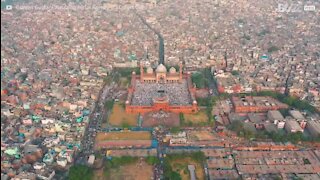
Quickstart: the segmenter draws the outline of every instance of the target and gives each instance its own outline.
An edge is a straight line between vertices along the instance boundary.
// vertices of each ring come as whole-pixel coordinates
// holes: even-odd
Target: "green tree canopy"
[[[239,75],[239,72],[234,70],[231,72],[232,75],[237,76]]]
[[[158,158],[153,156],[149,156],[147,158],[146,156],[146,161],[149,165],[153,165],[161,163],[160,162]]]
[[[105,102],[105,108],[107,108],[107,110],[111,110],[113,108],[114,102],[113,100],[109,100]]]
[[[262,91],[260,92],[248,94],[244,94],[246,95],[259,96],[270,96],[276,99],[277,99],[282,102],[287,104],[292,107],[296,108],[300,110],[307,111],[313,113],[320,113],[318,110],[307,101],[298,99],[298,98],[290,96],[286,96],[286,95],[271,91]]]
[[[208,86],[208,83],[206,79],[203,74],[204,73],[197,72],[195,73],[193,73],[191,77],[193,83],[195,83],[196,87],[199,88],[204,88]]]
[[[91,168],[84,165],[74,165],[76,166],[72,166],[69,171],[68,178],[70,180],[91,180],[93,177],[93,170]]]
[[[276,46],[272,46],[268,48],[268,52],[271,53],[279,50],[280,49]]]

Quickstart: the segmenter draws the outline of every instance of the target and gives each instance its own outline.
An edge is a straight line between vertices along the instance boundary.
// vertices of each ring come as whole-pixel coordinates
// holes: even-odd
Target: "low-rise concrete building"
[[[320,137],[320,121],[308,121],[306,127],[306,128],[310,134],[314,137]]]
[[[190,180],[196,180],[195,170],[195,166],[193,165],[188,165],[188,167],[190,174]]]
[[[280,112],[276,110],[272,111],[268,111],[267,116],[270,121],[271,122],[275,124],[279,124],[277,123],[280,122],[284,120],[284,118]]]
[[[305,118],[301,113],[300,111],[294,110],[290,110],[289,113],[294,119],[301,121],[301,120],[305,120]]]
[[[303,132],[304,131],[300,126],[298,122],[294,120],[287,120],[285,124],[285,130],[289,133]]]

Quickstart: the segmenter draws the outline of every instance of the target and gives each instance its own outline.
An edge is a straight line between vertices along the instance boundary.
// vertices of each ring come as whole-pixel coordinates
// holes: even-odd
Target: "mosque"
[[[146,71],[141,62],[140,67],[140,75],[137,75],[136,72],[132,72],[131,86],[128,89],[128,96],[126,102],[126,113],[145,113],[155,111],[162,111],[180,113],[195,113],[199,110],[195,96],[195,92],[196,90],[192,83],[190,73],[184,73],[182,69],[182,63],[179,64],[179,68],[178,72],[174,67],[169,68],[169,72],[164,64],[160,64],[154,69],[151,67],[147,67]]]
[[[177,73],[176,69],[173,67],[171,67],[168,74],[167,69],[163,64],[159,64],[161,65],[158,65],[155,71],[155,73],[152,67],[148,67],[145,74],[142,64],[140,67],[140,81],[146,83],[181,83],[182,79],[182,66],[180,63],[179,73]]]

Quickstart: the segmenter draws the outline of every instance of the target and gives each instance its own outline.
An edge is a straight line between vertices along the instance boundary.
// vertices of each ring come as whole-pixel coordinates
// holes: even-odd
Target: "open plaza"
[[[169,103],[171,105],[191,105],[191,100],[190,93],[188,90],[187,82],[188,81],[184,80],[180,83],[161,84],[157,83],[142,83],[139,81],[136,82],[135,90],[133,94],[132,101],[132,105],[148,106],[153,104],[155,98],[166,96],[168,97]]]
[[[150,147],[152,143],[151,140],[151,133],[147,131],[116,131],[114,132],[99,132],[96,137],[95,148],[98,149],[104,149],[108,148],[109,149],[113,149],[133,147],[141,148],[144,147]]]

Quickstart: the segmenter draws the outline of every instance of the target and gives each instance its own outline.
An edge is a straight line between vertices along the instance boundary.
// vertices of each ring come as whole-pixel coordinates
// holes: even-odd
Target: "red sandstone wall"
[[[163,109],[164,111],[178,113],[186,113],[190,114],[191,113],[195,113],[199,110],[198,107],[199,106],[194,105],[192,106],[169,106],[165,109]],[[126,105],[126,112],[129,113],[145,113],[155,111],[159,111],[159,109],[154,107],[155,106],[136,106]]]
[[[181,113],[186,113],[191,114],[189,113],[194,113],[198,112],[199,109],[197,105],[187,106],[171,106],[167,104],[164,104],[162,105],[157,104],[153,106],[138,106],[126,105],[126,113],[145,113],[154,111],[158,111],[161,109],[168,112]],[[188,88],[191,96],[195,101],[195,97],[196,89],[192,86],[191,77],[191,76],[187,74],[182,74],[183,78],[187,79],[188,83]],[[135,91],[134,86],[130,86],[132,87],[128,88],[128,96]],[[134,75],[136,76],[132,76],[132,81],[134,81],[141,78],[140,77],[139,75]],[[126,99],[130,102],[132,100],[130,99]]]

